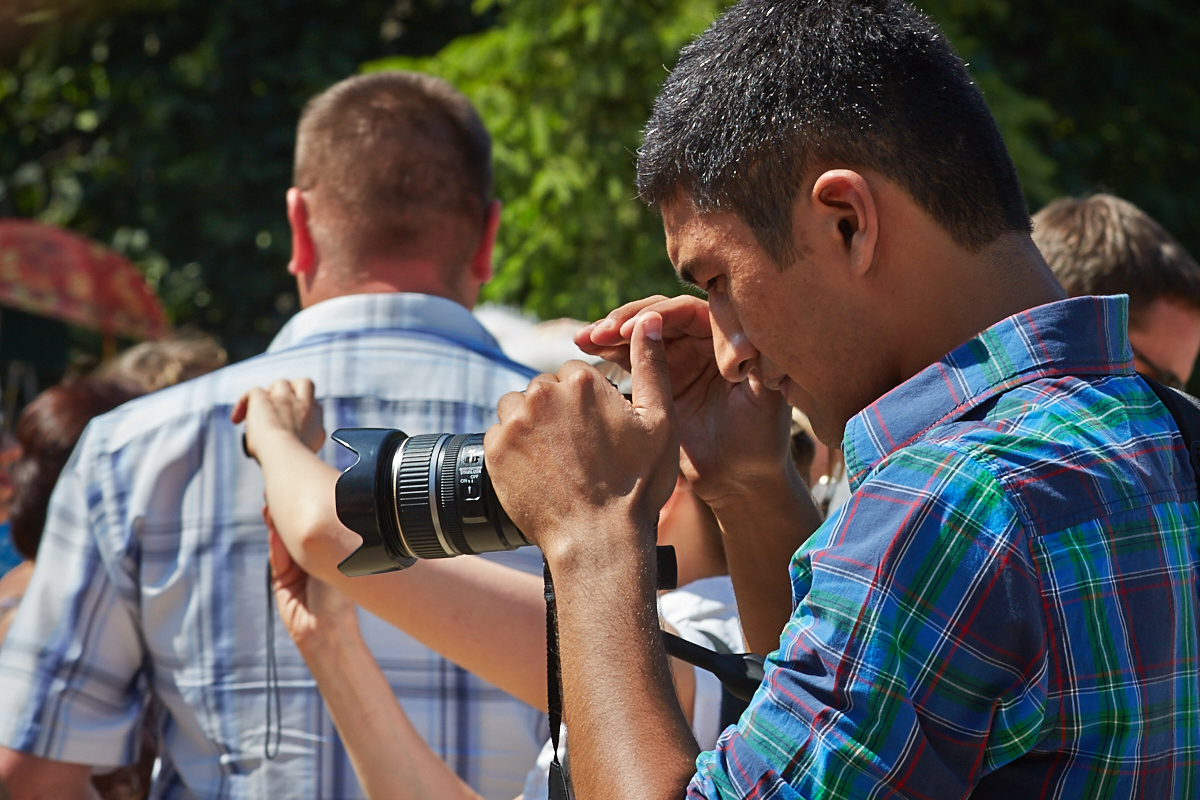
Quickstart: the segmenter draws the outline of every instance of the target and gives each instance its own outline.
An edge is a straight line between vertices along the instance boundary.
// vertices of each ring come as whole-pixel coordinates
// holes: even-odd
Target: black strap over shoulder
[[[1150,378],[1140,376],[1168,410],[1179,429],[1189,456],[1189,460],[1197,485],[1198,492],[1200,492],[1200,399],[1178,390],[1172,389]]]

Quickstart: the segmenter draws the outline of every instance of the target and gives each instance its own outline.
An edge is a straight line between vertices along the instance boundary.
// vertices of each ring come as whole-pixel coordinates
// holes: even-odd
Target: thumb
[[[630,355],[632,378],[632,401],[634,408],[640,411],[650,411],[666,416],[670,416],[673,406],[668,366],[663,337],[663,319],[657,312],[648,312],[637,320],[632,337]]]

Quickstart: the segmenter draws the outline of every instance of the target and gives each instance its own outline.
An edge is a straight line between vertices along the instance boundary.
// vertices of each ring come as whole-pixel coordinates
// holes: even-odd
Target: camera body
[[[339,570],[349,577],[404,569],[420,558],[439,558],[508,550],[530,544],[498,503],[484,461],[483,434],[427,434],[410,437],[398,430],[361,428],[336,430],[332,438],[358,455],[356,462],[339,477],[336,488],[336,509],[340,521],[363,538],[362,546],[339,564]]]

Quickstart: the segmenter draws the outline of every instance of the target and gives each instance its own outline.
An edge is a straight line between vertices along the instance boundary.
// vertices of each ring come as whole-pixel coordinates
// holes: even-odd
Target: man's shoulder
[[[213,420],[225,421],[238,398],[255,386],[265,386],[279,379],[307,378],[313,381],[319,401],[374,400],[386,403],[433,402],[473,405],[491,409],[505,392],[524,389],[533,371],[499,354],[440,339],[384,329],[340,334],[299,343],[292,347],[256,356],[178,385],[133,400],[93,421],[91,440],[103,440],[103,449],[112,451],[156,431],[198,430]]]
[[[1173,498],[1195,495],[1192,478],[1179,469],[1178,448],[1181,441],[1172,418],[1145,383],[1133,375],[1113,375],[1090,378],[1056,377],[1030,382],[1003,394],[979,411],[934,429],[921,444],[956,452],[990,472],[1021,511],[1025,521],[1036,532],[1045,532],[1120,509],[1130,509]]]

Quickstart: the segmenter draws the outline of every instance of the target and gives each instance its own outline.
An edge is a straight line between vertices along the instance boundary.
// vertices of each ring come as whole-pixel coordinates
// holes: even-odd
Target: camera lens
[[[363,546],[338,566],[345,575],[363,575],[409,567],[418,558],[437,558],[514,549],[529,543],[497,502],[486,468],[482,434],[432,434],[409,437],[398,431],[381,429],[341,429],[332,437],[358,454],[358,461],[339,478],[336,497],[338,515],[343,524],[363,536]]]

